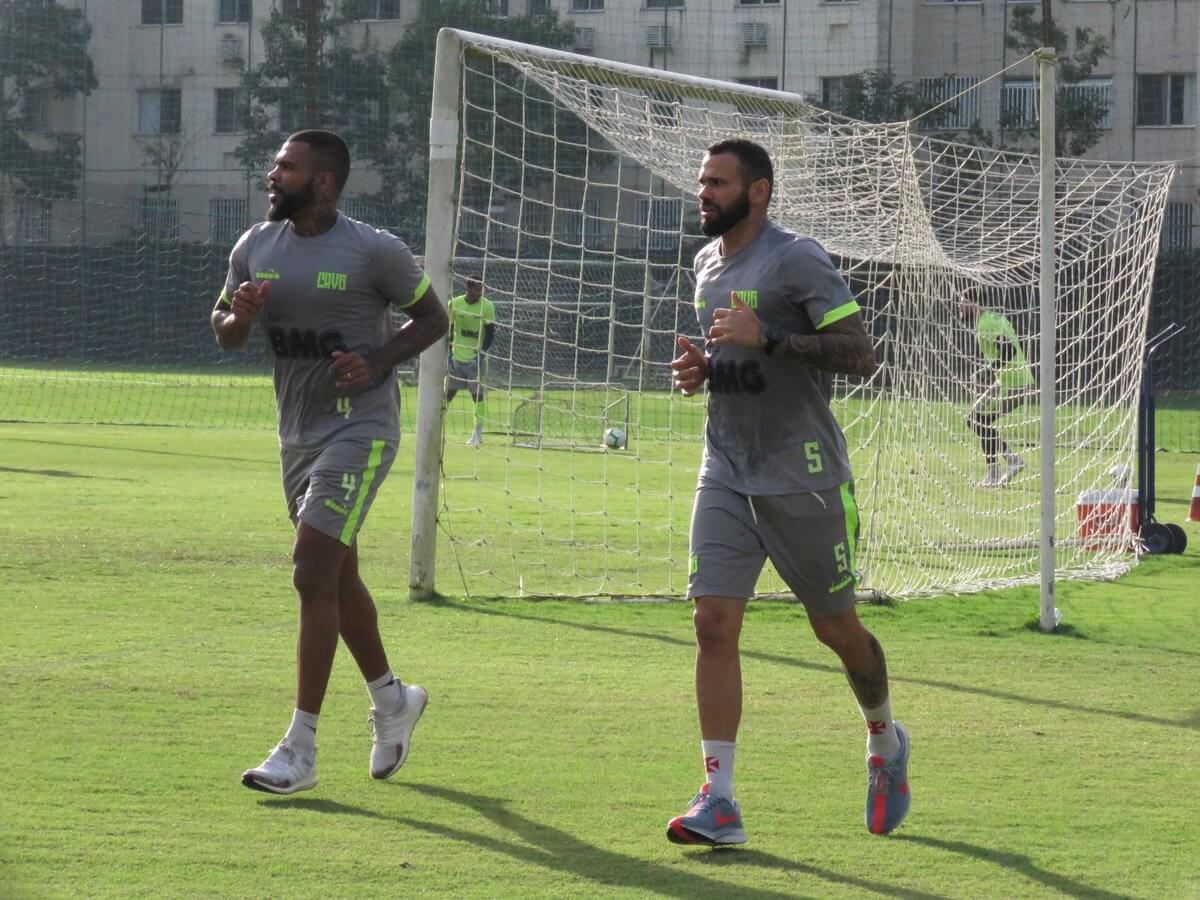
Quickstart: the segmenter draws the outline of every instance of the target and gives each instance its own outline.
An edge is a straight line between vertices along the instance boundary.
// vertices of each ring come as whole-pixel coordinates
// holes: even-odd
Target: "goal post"
[[[868,124],[838,118],[793,95],[448,30],[439,34],[431,138],[427,269],[438,293],[477,276],[497,310],[497,337],[488,357],[483,447],[465,448],[464,414],[443,408],[445,342],[422,357],[413,516],[412,597],[429,596],[439,582],[475,595],[678,595],[686,588],[688,520],[703,437],[703,402],[671,391],[669,365],[678,335],[698,340],[692,259],[704,242],[695,218],[695,181],[703,149],[722,137],[747,136],[765,145],[777,164],[771,218],[822,242],[857,297],[882,366],[870,381],[835,377],[831,403],[847,437],[862,516],[860,563],[864,589],[894,596],[968,591],[1065,578],[1112,577],[1137,560],[1136,534],[1119,518],[1129,487],[1113,480],[1135,457],[1137,396],[1158,234],[1173,166],[1056,159],[1048,170],[1033,156],[936,140],[909,123]],[[1025,391],[998,411],[994,425],[1022,467],[1001,487],[981,487],[998,378],[961,308],[964,300],[1009,324],[1020,349]],[[601,424],[619,409],[629,448],[599,453]],[[784,589],[770,570],[757,585],[761,594]]]

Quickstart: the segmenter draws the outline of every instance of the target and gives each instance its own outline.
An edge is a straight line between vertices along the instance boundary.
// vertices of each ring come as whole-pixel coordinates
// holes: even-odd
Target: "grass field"
[[[670,846],[662,832],[701,780],[691,681],[692,639],[688,605],[461,599],[417,605],[406,600],[411,451],[401,453],[360,540],[366,578],[376,591],[386,643],[400,675],[428,686],[432,698],[408,764],[390,783],[373,783],[367,775],[366,693],[346,652],[340,652],[321,726],[320,786],[290,799],[251,793],[237,783],[240,770],[258,763],[286,726],[292,703],[295,608],[289,570],[290,531],[279,502],[275,440],[270,431],[0,424],[0,539],[0,689],[0,896],[25,897],[870,897],[1199,897],[1200,830],[1190,792],[1190,763],[1200,731],[1199,527],[1190,524],[1186,556],[1148,558],[1118,583],[1062,583],[1057,599],[1066,627],[1053,636],[1030,629],[1037,592],[1023,589],[861,608],[890,655],[894,708],[913,734],[913,816],[894,837],[872,838],[862,825],[862,724],[833,657],[813,640],[797,606],[775,602],[752,603],[743,642],[747,702],[738,754],[738,788],[752,842],[744,849],[715,852]],[[1183,521],[1196,459],[1166,456],[1159,461],[1159,518]]]
[[[477,453],[461,447],[473,425],[471,399],[463,393],[447,412],[438,583],[466,595],[497,597],[549,595],[676,595],[684,589],[687,534],[703,419],[703,402],[659,391],[632,392],[614,387],[536,393],[531,387],[488,391],[488,439]],[[858,557],[866,589],[906,595],[1028,582],[1038,571],[1039,490],[1036,410],[1028,406],[1005,421],[1005,434],[1028,459],[1026,471],[1003,492],[974,491],[973,484],[984,474],[979,449],[964,423],[967,404],[857,394],[836,404],[853,456],[857,495],[865,517]],[[79,369],[8,365],[0,367],[0,420],[151,425],[195,424],[204,428],[271,429],[275,417],[268,377],[234,366],[202,370],[97,368]],[[1076,498],[1085,490],[1111,487],[1110,467],[1131,459],[1132,411],[1119,405],[1088,408],[1063,404],[1058,421],[1059,570],[1119,572],[1129,557],[1123,546],[1098,554],[1075,543]],[[629,425],[630,448],[612,455],[594,451],[607,424]],[[402,427],[409,436],[415,431],[416,387],[402,387]],[[385,508],[397,517],[388,527],[407,534],[407,496]],[[1200,432],[1200,413],[1180,407],[1170,414]],[[765,593],[782,587],[769,571],[758,586]],[[510,431],[537,430],[540,442]]]

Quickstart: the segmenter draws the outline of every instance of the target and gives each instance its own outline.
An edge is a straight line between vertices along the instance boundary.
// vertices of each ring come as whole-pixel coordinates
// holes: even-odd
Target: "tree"
[[[98,85],[87,49],[91,31],[81,11],[41,0],[4,0],[0,5],[0,204],[6,194],[35,195],[47,198],[74,198],[82,171],[81,135],[75,133],[46,131],[43,118],[45,101],[89,94]],[[0,205],[0,223],[3,219],[3,209]]]
[[[897,82],[892,71],[884,69],[872,69],[847,77],[842,84],[842,89],[829,105],[830,111],[864,122],[880,123],[904,121],[926,112],[936,104],[915,91],[908,82]]]
[[[1050,36],[1057,54],[1057,73],[1055,151],[1057,156],[1081,157],[1099,141],[1102,135],[1101,127],[1108,112],[1108,101],[1100,93],[1072,86],[1082,85],[1092,76],[1096,66],[1107,54],[1109,43],[1106,38],[1089,28],[1076,28],[1068,51],[1068,35],[1051,19],[1049,23]],[[1007,48],[1026,54],[1046,45],[1044,23],[1035,17],[1036,6],[1019,6],[1012,9],[1009,30],[1005,38]],[[1007,131],[1028,129],[1020,110],[1004,109],[1001,116],[1001,129]]]
[[[151,138],[137,137],[136,140],[140,147],[147,166],[155,171],[156,179],[155,190],[166,192],[171,190],[175,177],[200,137],[199,127],[170,134],[161,134]]]
[[[247,101],[246,135],[235,152],[249,172],[265,170],[286,134],[309,126],[338,131],[349,143],[353,159],[381,168],[388,164],[392,150],[388,128],[389,91],[385,76],[387,61],[368,35],[358,47],[345,40],[343,28],[353,20],[349,15],[334,13],[332,0],[307,0],[288,13],[274,7],[262,31],[264,62],[246,72],[242,79]]]
[[[406,209],[414,219],[423,220],[427,186],[429,123],[432,99],[433,67],[437,33],[442,27],[450,27],[552,48],[570,48],[574,38],[574,26],[550,10],[530,16],[498,17],[494,0],[422,0],[418,15],[389,54],[389,82],[393,90],[395,115],[392,132],[396,147],[390,178],[383,179],[391,201]],[[497,92],[496,109],[510,121],[526,123],[525,129],[499,127],[492,139],[515,158],[546,165],[557,151],[560,171],[564,166],[563,155],[578,151],[581,168],[585,126],[550,103],[528,104],[520,115],[522,93],[545,97],[513,71],[505,72],[498,66],[496,76],[514,90]],[[479,105],[487,109],[494,103],[488,78],[468,76],[464,87],[469,101],[474,92],[483,92]],[[496,180],[510,187],[519,187],[519,166],[497,171]],[[539,139],[532,134],[573,136],[573,140],[556,141]]]

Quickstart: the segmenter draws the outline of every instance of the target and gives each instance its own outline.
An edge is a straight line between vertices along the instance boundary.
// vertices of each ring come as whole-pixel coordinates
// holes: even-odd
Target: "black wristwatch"
[[[782,339],[783,335],[779,330],[765,322],[760,322],[760,334],[758,343],[760,348],[765,354],[770,355],[775,349]]]

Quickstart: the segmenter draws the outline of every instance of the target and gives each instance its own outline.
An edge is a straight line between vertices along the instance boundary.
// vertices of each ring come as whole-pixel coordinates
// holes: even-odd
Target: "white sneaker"
[[[1025,462],[1021,457],[1014,455],[1007,459],[1008,465],[1004,472],[1000,474],[996,484],[1001,486],[1006,484],[1013,480],[1016,475],[1025,468]]]
[[[999,467],[995,465],[989,465],[987,474],[981,481],[977,482],[977,486],[987,488],[997,487],[1001,485],[1001,473]]]
[[[293,746],[285,739],[276,746],[260,766],[246,771],[242,774],[242,782],[246,787],[271,793],[285,795],[313,788],[318,784],[316,769],[316,746],[309,752]]]
[[[372,707],[369,719],[373,735],[373,742],[370,757],[370,777],[381,780],[388,778],[404,765],[411,747],[411,735],[427,704],[428,694],[424,688],[416,685],[404,685],[405,704],[399,711],[390,713]]]
[[[482,434],[481,430],[477,429],[466,443],[467,446],[482,446]]]

